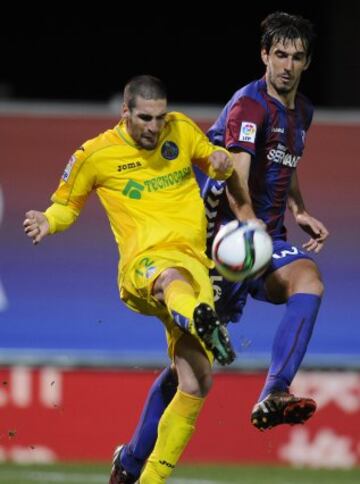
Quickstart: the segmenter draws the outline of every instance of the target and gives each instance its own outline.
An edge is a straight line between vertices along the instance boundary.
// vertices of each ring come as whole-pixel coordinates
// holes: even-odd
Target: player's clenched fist
[[[233,163],[232,159],[226,152],[222,150],[217,150],[219,151],[215,151],[209,156],[209,160],[211,163],[213,168],[218,172],[225,172],[230,169],[233,165]]]

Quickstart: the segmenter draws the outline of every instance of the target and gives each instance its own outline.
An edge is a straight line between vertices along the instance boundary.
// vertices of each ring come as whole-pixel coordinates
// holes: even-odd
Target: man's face
[[[131,109],[125,104],[123,109],[128,131],[136,143],[142,148],[148,150],[153,150],[157,146],[161,132],[165,124],[165,118],[167,110],[167,100],[165,99],[150,100],[137,96],[136,99],[135,106]]]
[[[281,41],[271,46],[269,54],[263,49],[261,52],[262,59],[267,68],[266,75],[271,87],[280,94],[287,94],[297,89],[302,74],[307,68],[311,60],[307,58],[306,51],[301,39],[290,40],[288,39],[282,39]]]

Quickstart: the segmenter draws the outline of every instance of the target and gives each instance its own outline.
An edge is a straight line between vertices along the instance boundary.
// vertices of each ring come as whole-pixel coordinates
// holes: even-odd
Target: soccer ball
[[[214,239],[212,246],[212,258],[219,273],[227,279],[231,281],[242,281],[246,279],[253,279],[260,276],[266,269],[271,259],[273,249],[271,237],[267,233],[259,224],[254,221],[246,222],[241,222],[237,220],[233,220],[220,228]]]

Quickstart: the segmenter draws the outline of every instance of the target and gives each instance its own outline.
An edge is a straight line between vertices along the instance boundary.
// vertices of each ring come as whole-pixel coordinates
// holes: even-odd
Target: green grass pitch
[[[194,466],[184,465],[179,465],[172,477],[168,480],[169,484],[210,484],[225,483],[254,484],[360,484],[360,468],[349,470],[324,470],[296,469],[283,467],[257,466],[233,466],[203,465]],[[107,484],[109,476],[109,465],[89,464],[19,465],[2,463],[0,467],[0,483],[7,484],[59,484],[63,483],[70,484]]]

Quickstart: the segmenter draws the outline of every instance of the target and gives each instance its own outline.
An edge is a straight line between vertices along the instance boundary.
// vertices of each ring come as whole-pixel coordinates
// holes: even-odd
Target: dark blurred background
[[[317,106],[340,108],[360,107],[360,34],[360,3],[346,1],[280,2],[261,2],[192,4],[180,3],[129,5],[114,3],[76,5],[56,4],[38,9],[34,6],[15,6],[14,13],[4,17],[0,37],[2,57],[0,65],[0,100],[40,99],[57,100],[106,101],[121,91],[124,84],[132,75],[148,73],[161,77],[169,87],[169,97],[172,102],[219,104],[224,103],[238,87],[262,75],[263,71],[259,53],[260,22],[268,13],[279,10],[300,14],[314,22],[318,37],[311,67],[304,77],[301,90],[308,95]]]

